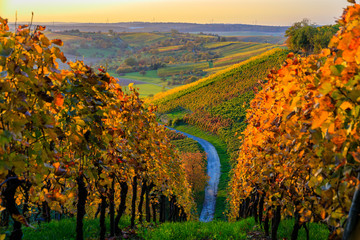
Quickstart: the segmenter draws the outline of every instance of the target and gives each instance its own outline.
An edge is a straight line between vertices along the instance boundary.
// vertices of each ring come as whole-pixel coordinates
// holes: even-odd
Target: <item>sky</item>
[[[306,18],[319,25],[332,24],[340,17],[344,9],[349,3],[345,0],[0,0],[0,16],[3,18],[8,18],[10,22],[14,22],[16,13],[19,22],[29,22],[31,18],[31,12],[34,12],[34,22],[96,22],[107,23],[140,21],[151,22],[180,22],[203,23],[234,23],[283,26],[292,24]]]

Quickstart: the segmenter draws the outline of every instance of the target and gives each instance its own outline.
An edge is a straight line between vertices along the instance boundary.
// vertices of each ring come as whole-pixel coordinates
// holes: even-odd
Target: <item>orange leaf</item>
[[[63,44],[62,40],[58,39],[54,39],[50,42],[59,46],[63,46]]]
[[[321,53],[322,56],[326,57],[331,54],[331,53],[330,49],[323,49]]]
[[[37,26],[37,30],[42,31],[44,31],[46,28],[46,26],[39,26],[41,25]]]
[[[64,97],[61,93],[57,93],[59,94],[56,94],[55,98],[54,102],[55,100],[55,105],[60,106],[62,106],[64,102]]]
[[[321,219],[325,219],[326,213],[324,209],[322,209],[320,215],[321,215]]]
[[[318,114],[315,114],[313,119],[314,119],[312,123],[312,129],[314,129],[320,127],[324,121],[328,118],[329,113],[326,111],[322,111]]]
[[[340,107],[340,108],[344,110],[348,109],[352,109],[353,108],[353,104],[349,103],[351,102],[346,101],[342,103]]]
[[[35,44],[33,45],[36,51],[40,54],[42,53],[42,49],[39,45]]]

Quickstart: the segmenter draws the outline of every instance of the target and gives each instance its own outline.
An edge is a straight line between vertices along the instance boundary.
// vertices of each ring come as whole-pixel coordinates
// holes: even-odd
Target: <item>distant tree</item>
[[[145,70],[141,70],[139,73],[143,76],[147,75],[146,74],[146,71]]]
[[[131,57],[130,57],[126,59],[125,59],[124,63],[129,66],[136,66],[138,64],[135,58]]]
[[[171,29],[171,35],[172,37],[176,37],[179,33],[179,31],[175,29]]]
[[[338,25],[333,25],[317,27],[312,23],[311,23],[309,19],[305,19],[300,22],[295,23],[287,30],[285,35],[287,38],[286,42],[290,50],[297,52],[301,51],[305,54],[309,54],[315,52],[319,52],[323,48],[327,47],[332,36],[338,31],[339,27]]]
[[[294,51],[297,52],[301,50],[306,53],[312,52],[314,48],[312,44],[312,36],[315,35],[316,31],[316,26],[312,24],[311,23],[309,19],[305,19],[300,22],[297,22],[292,25],[286,32],[285,36],[288,37],[287,42],[289,49]]]
[[[320,52],[320,50],[327,47],[330,41],[333,36],[339,29],[339,25],[337,24],[335,25],[328,25],[319,27],[318,26],[316,35],[314,35],[313,40],[314,48],[314,52],[316,53]]]

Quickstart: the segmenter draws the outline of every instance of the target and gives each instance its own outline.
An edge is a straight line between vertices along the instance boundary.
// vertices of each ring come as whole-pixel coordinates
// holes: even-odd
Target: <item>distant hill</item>
[[[287,56],[288,51],[281,49],[274,49],[240,63],[193,83],[169,90],[169,91],[155,95],[152,101],[158,108],[158,112],[162,120],[166,122],[178,123],[185,122],[217,135],[227,143],[229,153],[233,155],[239,147],[240,142],[235,132],[241,133],[245,127],[246,110],[249,106],[249,103],[254,96],[254,89],[259,86],[259,80],[265,79],[270,70],[275,68],[279,68]]]
[[[156,31],[163,32],[168,32],[174,29],[180,32],[193,32],[216,33],[243,32],[248,35],[271,35],[279,36],[284,34],[288,26],[272,26],[260,25],[238,24],[208,24],[186,23],[162,23],[140,22],[130,22],[108,23],[70,23],[51,22],[47,23],[34,23],[35,26],[37,24],[46,26],[53,31],[73,30],[77,29],[81,31],[88,32],[95,31],[107,32],[110,30],[117,32],[152,32]],[[14,24],[11,22],[10,27],[14,28]],[[239,34],[243,36],[245,34]],[[238,35],[236,34],[232,36]]]

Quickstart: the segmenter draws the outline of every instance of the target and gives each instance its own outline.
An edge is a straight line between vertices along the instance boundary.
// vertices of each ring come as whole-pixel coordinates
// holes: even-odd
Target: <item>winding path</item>
[[[202,146],[207,154],[207,173],[210,178],[209,182],[205,189],[205,198],[199,220],[202,222],[208,222],[212,221],[214,217],[216,200],[218,188],[219,181],[221,173],[220,172],[220,161],[219,157],[215,148],[212,144],[205,140],[191,135],[177,130],[172,128],[168,129],[174,130],[183,134],[186,136],[195,140]]]

